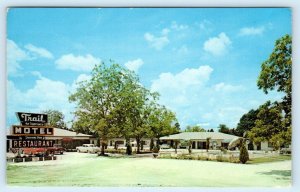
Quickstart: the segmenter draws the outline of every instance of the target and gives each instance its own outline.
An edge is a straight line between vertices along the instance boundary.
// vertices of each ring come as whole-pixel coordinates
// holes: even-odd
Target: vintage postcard
[[[8,186],[56,187],[60,186],[91,187],[291,187],[292,151],[291,147],[292,129],[291,105],[292,97],[292,25],[290,8],[51,8],[11,7],[7,11],[7,32],[6,49],[7,83],[6,130],[7,134],[6,157],[6,180]]]

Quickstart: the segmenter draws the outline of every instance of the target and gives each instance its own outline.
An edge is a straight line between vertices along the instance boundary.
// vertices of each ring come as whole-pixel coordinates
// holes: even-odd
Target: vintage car
[[[54,144],[53,147],[48,147],[47,150],[48,153],[53,155],[56,154],[63,154],[64,152],[65,150],[66,152],[65,147],[64,149],[61,145],[57,144]]]
[[[47,149],[45,148],[22,148],[22,154],[26,156],[42,156],[47,155]]]
[[[96,153],[100,152],[100,148],[96,146],[93,144],[84,144],[81,146],[76,147],[77,152],[92,153]]]

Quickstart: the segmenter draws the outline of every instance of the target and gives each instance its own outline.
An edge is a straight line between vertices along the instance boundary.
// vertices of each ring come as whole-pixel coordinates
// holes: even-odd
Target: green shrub
[[[218,162],[223,162],[224,160],[223,161],[223,156],[222,155],[218,155],[217,154],[216,159]]]
[[[223,154],[227,154],[227,149],[223,148],[225,147],[220,147],[220,149]]]
[[[159,150],[158,146],[154,146],[152,150],[153,153],[158,153],[159,151]]]
[[[240,162],[244,164],[249,160],[249,156],[248,151],[245,145],[245,142],[243,141],[240,149],[240,153],[239,158]]]

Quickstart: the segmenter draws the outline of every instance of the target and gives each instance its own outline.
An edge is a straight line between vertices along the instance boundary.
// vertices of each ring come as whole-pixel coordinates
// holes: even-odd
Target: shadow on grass
[[[291,174],[291,170],[271,170],[273,171],[265,172],[259,172],[259,174],[268,175],[278,176],[277,177],[277,179],[284,180],[290,180]]]

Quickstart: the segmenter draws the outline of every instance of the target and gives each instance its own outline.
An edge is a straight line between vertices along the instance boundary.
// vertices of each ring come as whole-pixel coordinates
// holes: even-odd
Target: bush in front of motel
[[[245,145],[245,141],[243,141],[240,149],[239,159],[241,163],[245,164],[249,159],[249,154],[247,149]]]

